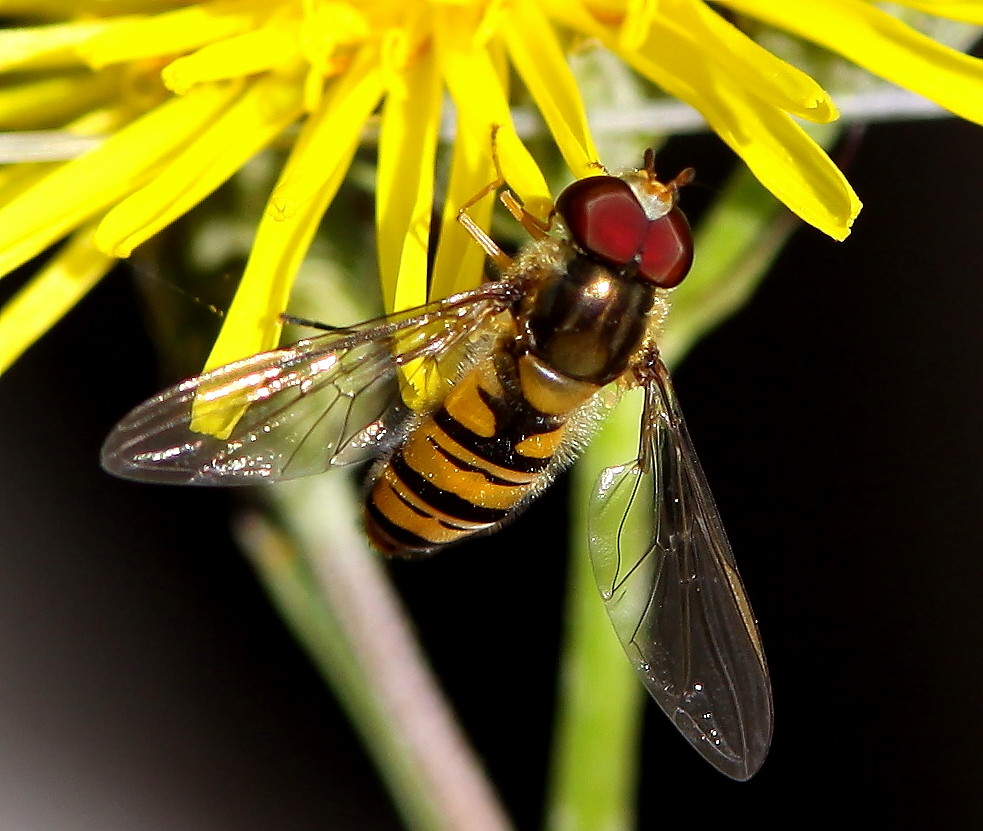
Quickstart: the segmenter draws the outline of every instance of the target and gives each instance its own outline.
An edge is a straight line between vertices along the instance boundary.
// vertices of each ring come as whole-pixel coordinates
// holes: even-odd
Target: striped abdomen
[[[597,391],[598,386],[556,375],[529,354],[518,358],[500,352],[473,367],[451,390],[441,406],[421,421],[379,472],[366,501],[366,525],[371,540],[378,549],[389,554],[428,552],[499,524],[529,495],[542,489],[555,466],[552,461],[565,440],[570,414]]]

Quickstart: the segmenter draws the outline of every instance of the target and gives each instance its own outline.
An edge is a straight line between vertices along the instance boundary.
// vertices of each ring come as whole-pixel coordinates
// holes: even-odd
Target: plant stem
[[[273,490],[271,499],[285,526],[282,534],[256,516],[242,527],[241,540],[278,608],[347,711],[381,773],[408,828],[417,831],[510,831],[510,824],[443,695],[414,636],[411,625],[377,555],[368,549],[354,520],[359,514],[354,496],[345,476],[337,475],[286,483]]]
[[[553,763],[545,824],[547,831],[621,831],[633,826],[643,690],[614,633],[602,605],[589,560],[586,499],[578,499],[573,502],[571,558],[568,577],[564,658],[559,679],[559,700]],[[624,402],[605,423],[572,471],[574,494],[589,494],[595,480],[611,458],[626,459],[637,454],[640,402]]]

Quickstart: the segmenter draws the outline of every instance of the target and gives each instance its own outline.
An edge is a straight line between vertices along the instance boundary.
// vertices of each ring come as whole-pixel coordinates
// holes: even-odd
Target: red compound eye
[[[582,179],[569,185],[559,196],[556,203],[556,210],[563,218],[576,244],[585,251],[618,265],[625,265],[632,261],[641,247],[649,223],[640,204],[629,186],[623,180],[608,176],[597,176]]]
[[[679,284],[688,273],[693,261],[693,244],[691,231],[687,220],[682,211],[674,207],[668,214],[650,223],[647,234],[640,251],[639,272],[661,288],[671,288]]]
[[[567,226],[574,242],[586,253],[617,266],[636,263],[640,275],[663,288],[670,288],[678,284],[685,276],[692,262],[692,240],[688,224],[683,214],[675,207],[668,214],[653,221],[648,219],[633,190],[623,179],[609,176],[596,176],[580,180],[567,187],[557,198],[556,210]]]

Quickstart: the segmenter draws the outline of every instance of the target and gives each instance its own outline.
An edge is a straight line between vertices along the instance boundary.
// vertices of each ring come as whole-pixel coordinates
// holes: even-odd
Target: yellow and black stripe
[[[498,353],[470,369],[448,394],[442,405],[418,424],[377,475],[366,501],[366,526],[372,543],[385,554],[404,555],[428,552],[494,526],[509,516],[522,500],[545,484],[553,458],[564,442],[571,413],[598,390],[597,386],[555,375],[532,357]]]

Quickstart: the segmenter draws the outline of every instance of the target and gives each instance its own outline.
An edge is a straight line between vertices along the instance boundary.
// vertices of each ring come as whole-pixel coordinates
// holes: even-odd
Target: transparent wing
[[[656,359],[653,378],[646,384],[640,458],[630,464],[609,468],[601,475],[591,508],[590,545],[595,574],[607,610],[623,646],[651,695],[682,733],[708,761],[732,779],[747,780],[762,766],[772,736],[772,705],[769,679],[759,634],[722,525],[679,409],[666,368]]]
[[[102,449],[102,466],[109,472],[129,479],[180,484],[233,485],[294,478],[374,457],[397,440],[401,406],[392,382],[400,366],[411,372],[437,372],[446,380],[467,353],[492,338],[496,321],[509,304],[514,288],[507,283],[493,283],[418,309],[327,334],[223,366],[169,388],[135,408],[113,429]],[[210,424],[230,424],[223,439],[193,430],[192,403],[203,407]]]

